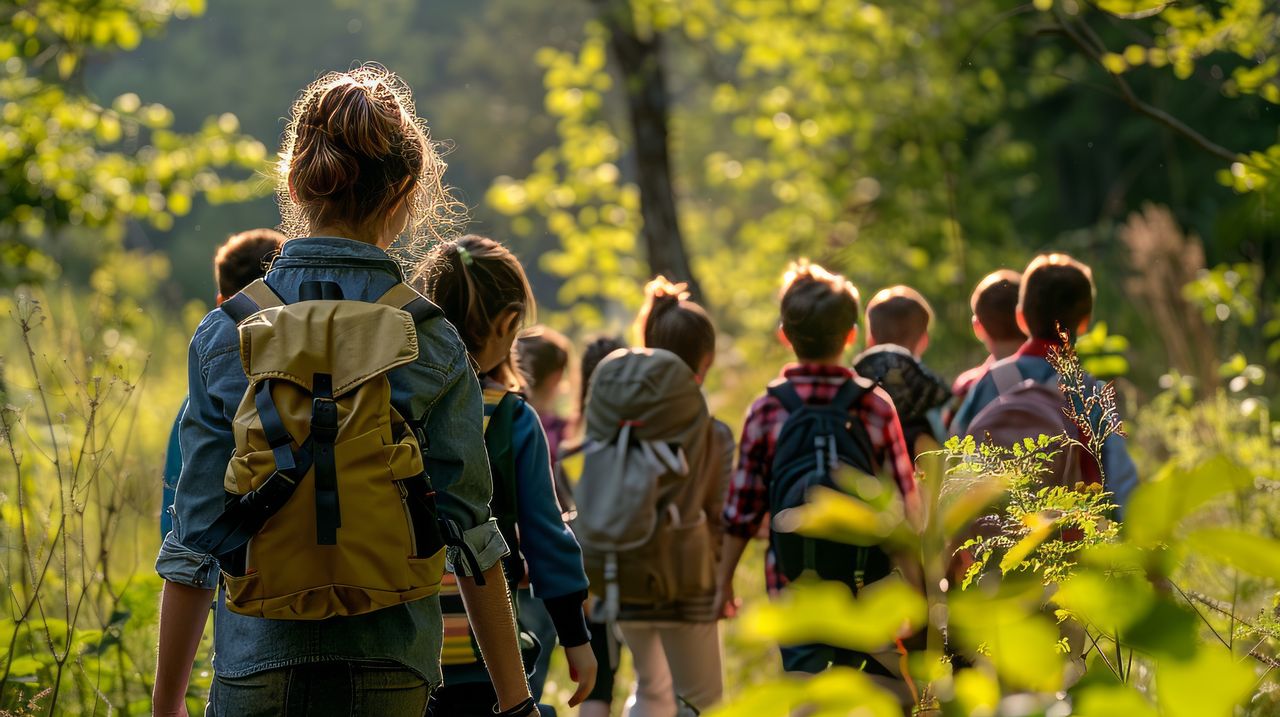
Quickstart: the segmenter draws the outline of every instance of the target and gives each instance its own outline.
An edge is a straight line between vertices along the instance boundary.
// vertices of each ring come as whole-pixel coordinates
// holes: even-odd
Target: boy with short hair
[[[960,408],[951,427],[951,433],[963,436],[985,408],[1001,397],[1002,392],[995,375],[1004,366],[1014,367],[1022,380],[1057,386],[1058,375],[1047,359],[1050,350],[1061,345],[1059,330],[1065,331],[1072,342],[1087,329],[1093,314],[1095,291],[1091,268],[1067,254],[1041,254],[1032,261],[1022,275],[1015,319],[1029,338],[1012,356],[996,362],[974,386]],[[1104,443],[1101,461],[1107,487],[1119,507],[1115,513],[1120,516],[1137,481],[1137,472],[1122,435],[1112,434]]]
[[[273,229],[259,228],[231,235],[217,251],[213,261],[213,272],[217,293],[215,299],[216,305],[221,305],[224,300],[233,296],[249,284],[263,277],[271,260],[278,255],[286,237]],[[160,517],[162,539],[172,528],[172,517],[169,510],[174,500],[174,492],[181,470],[182,463],[178,437],[181,418],[188,405],[185,398],[174,423],[166,450],[163,471],[162,503]]]
[[[952,405],[957,408],[962,404],[968,393],[994,363],[1015,354],[1027,338],[1017,321],[1016,312],[1022,275],[1012,269],[1002,268],[989,274],[980,281],[971,296],[972,324],[974,335],[987,348],[989,355],[983,363],[964,372],[957,378],[952,387],[953,396]]]
[[[843,361],[844,353],[856,340],[859,303],[857,291],[847,279],[801,260],[786,273],[781,298],[780,340],[795,352],[796,362],[786,365],[771,388],[786,385],[793,389],[805,405],[831,404],[851,382],[866,387],[848,413],[857,423],[848,426],[865,430],[875,473],[889,472],[908,506],[916,499],[914,471],[892,401],[885,392],[861,379]],[[732,617],[738,608],[733,589],[733,576],[744,549],[769,515],[769,487],[774,475],[774,458],[789,412],[772,392],[765,392],[751,405],[742,431],[738,466],[731,480],[724,516],[725,534],[721,554],[717,602],[724,617]],[[868,656],[823,645],[807,645],[782,649],[785,670],[815,673],[835,664],[857,667],[867,664],[867,671],[883,674],[881,666]],[[772,533],[766,559],[767,588],[773,597],[789,582],[778,564],[775,537]]]
[[[866,309],[867,349],[855,358],[853,367],[858,374],[874,381],[890,395],[897,410],[910,455],[914,457],[926,451],[939,448],[945,436],[942,410],[951,398],[950,385],[926,366],[920,359],[929,344],[929,329],[934,313],[927,300],[916,290],[908,286],[898,285],[881,290],[870,301]]]

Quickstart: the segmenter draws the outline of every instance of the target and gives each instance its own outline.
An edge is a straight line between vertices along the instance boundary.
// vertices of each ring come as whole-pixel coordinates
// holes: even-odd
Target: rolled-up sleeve
[[[459,358],[461,367],[445,385],[437,400],[429,407],[420,421],[427,441],[423,453],[426,470],[437,493],[437,505],[441,518],[455,523],[461,532],[462,540],[474,555],[481,570],[488,570],[509,552],[490,511],[492,482],[483,435],[483,400],[478,380],[465,360],[465,355]],[[450,546],[446,553],[449,569],[460,575],[471,576],[470,564],[462,558],[459,546]]]
[[[172,528],[163,541],[156,562],[157,573],[166,580],[200,588],[215,588],[218,580],[219,568],[216,558],[197,548],[204,533],[223,512],[225,501],[224,480],[228,462],[234,451],[234,438],[230,415],[247,386],[247,380],[239,366],[238,344],[234,340],[235,331],[229,319],[216,311],[205,317],[191,342],[188,358],[189,403],[182,417],[179,429],[182,463],[171,512]]]

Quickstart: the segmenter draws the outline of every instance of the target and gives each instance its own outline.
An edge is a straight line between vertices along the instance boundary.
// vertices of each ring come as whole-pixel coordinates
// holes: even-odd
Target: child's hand
[[[594,688],[598,669],[598,664],[589,642],[575,647],[568,647],[564,648],[572,680],[577,683],[578,687],[568,703],[570,707],[575,707],[583,702]]]
[[[732,619],[737,615],[741,606],[741,601],[735,595],[732,583],[721,584],[717,589],[714,605],[716,606],[719,619]]]

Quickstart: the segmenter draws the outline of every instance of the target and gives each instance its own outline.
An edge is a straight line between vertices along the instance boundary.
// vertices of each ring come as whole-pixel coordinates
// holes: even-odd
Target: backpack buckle
[[[310,424],[312,438],[318,442],[331,443],[335,442],[338,432],[337,410],[336,403],[332,398],[316,397],[313,401],[312,418]]]

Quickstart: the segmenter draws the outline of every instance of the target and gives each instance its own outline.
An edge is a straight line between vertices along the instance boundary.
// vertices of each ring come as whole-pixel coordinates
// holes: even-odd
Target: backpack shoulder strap
[[[839,406],[844,412],[857,414],[849,424],[849,433],[862,452],[867,464],[862,467],[874,476],[878,471],[874,445],[862,415],[861,404],[865,396],[876,388],[877,384],[861,377],[854,377],[843,384],[832,401],[832,405]]]
[[[375,303],[390,306],[401,309],[411,314],[416,324],[420,324],[428,319],[442,315],[442,310],[423,296],[409,285],[403,282],[399,282],[386,291]]]
[[[234,296],[224,301],[219,308],[231,318],[238,325],[250,316],[264,309],[281,306],[285,303],[266,283],[262,278],[251,283]]]
[[[510,555],[517,560],[520,554],[518,535],[515,527],[518,521],[518,512],[514,449],[513,445],[515,414],[524,400],[518,393],[506,392],[498,401],[487,420],[484,433],[485,445],[493,478],[492,511],[499,524],[500,530],[510,549]]]
[[[859,404],[866,393],[873,389],[875,384],[869,383],[865,384],[856,379],[851,378],[841,385],[829,404],[847,412],[852,410]]]
[[[1015,361],[999,362],[989,370],[999,395],[1007,394],[1024,380],[1023,376]]]
[[[778,401],[788,413],[794,413],[804,407],[804,402],[801,398],[793,385],[790,381],[785,381],[768,386],[767,393]]]

